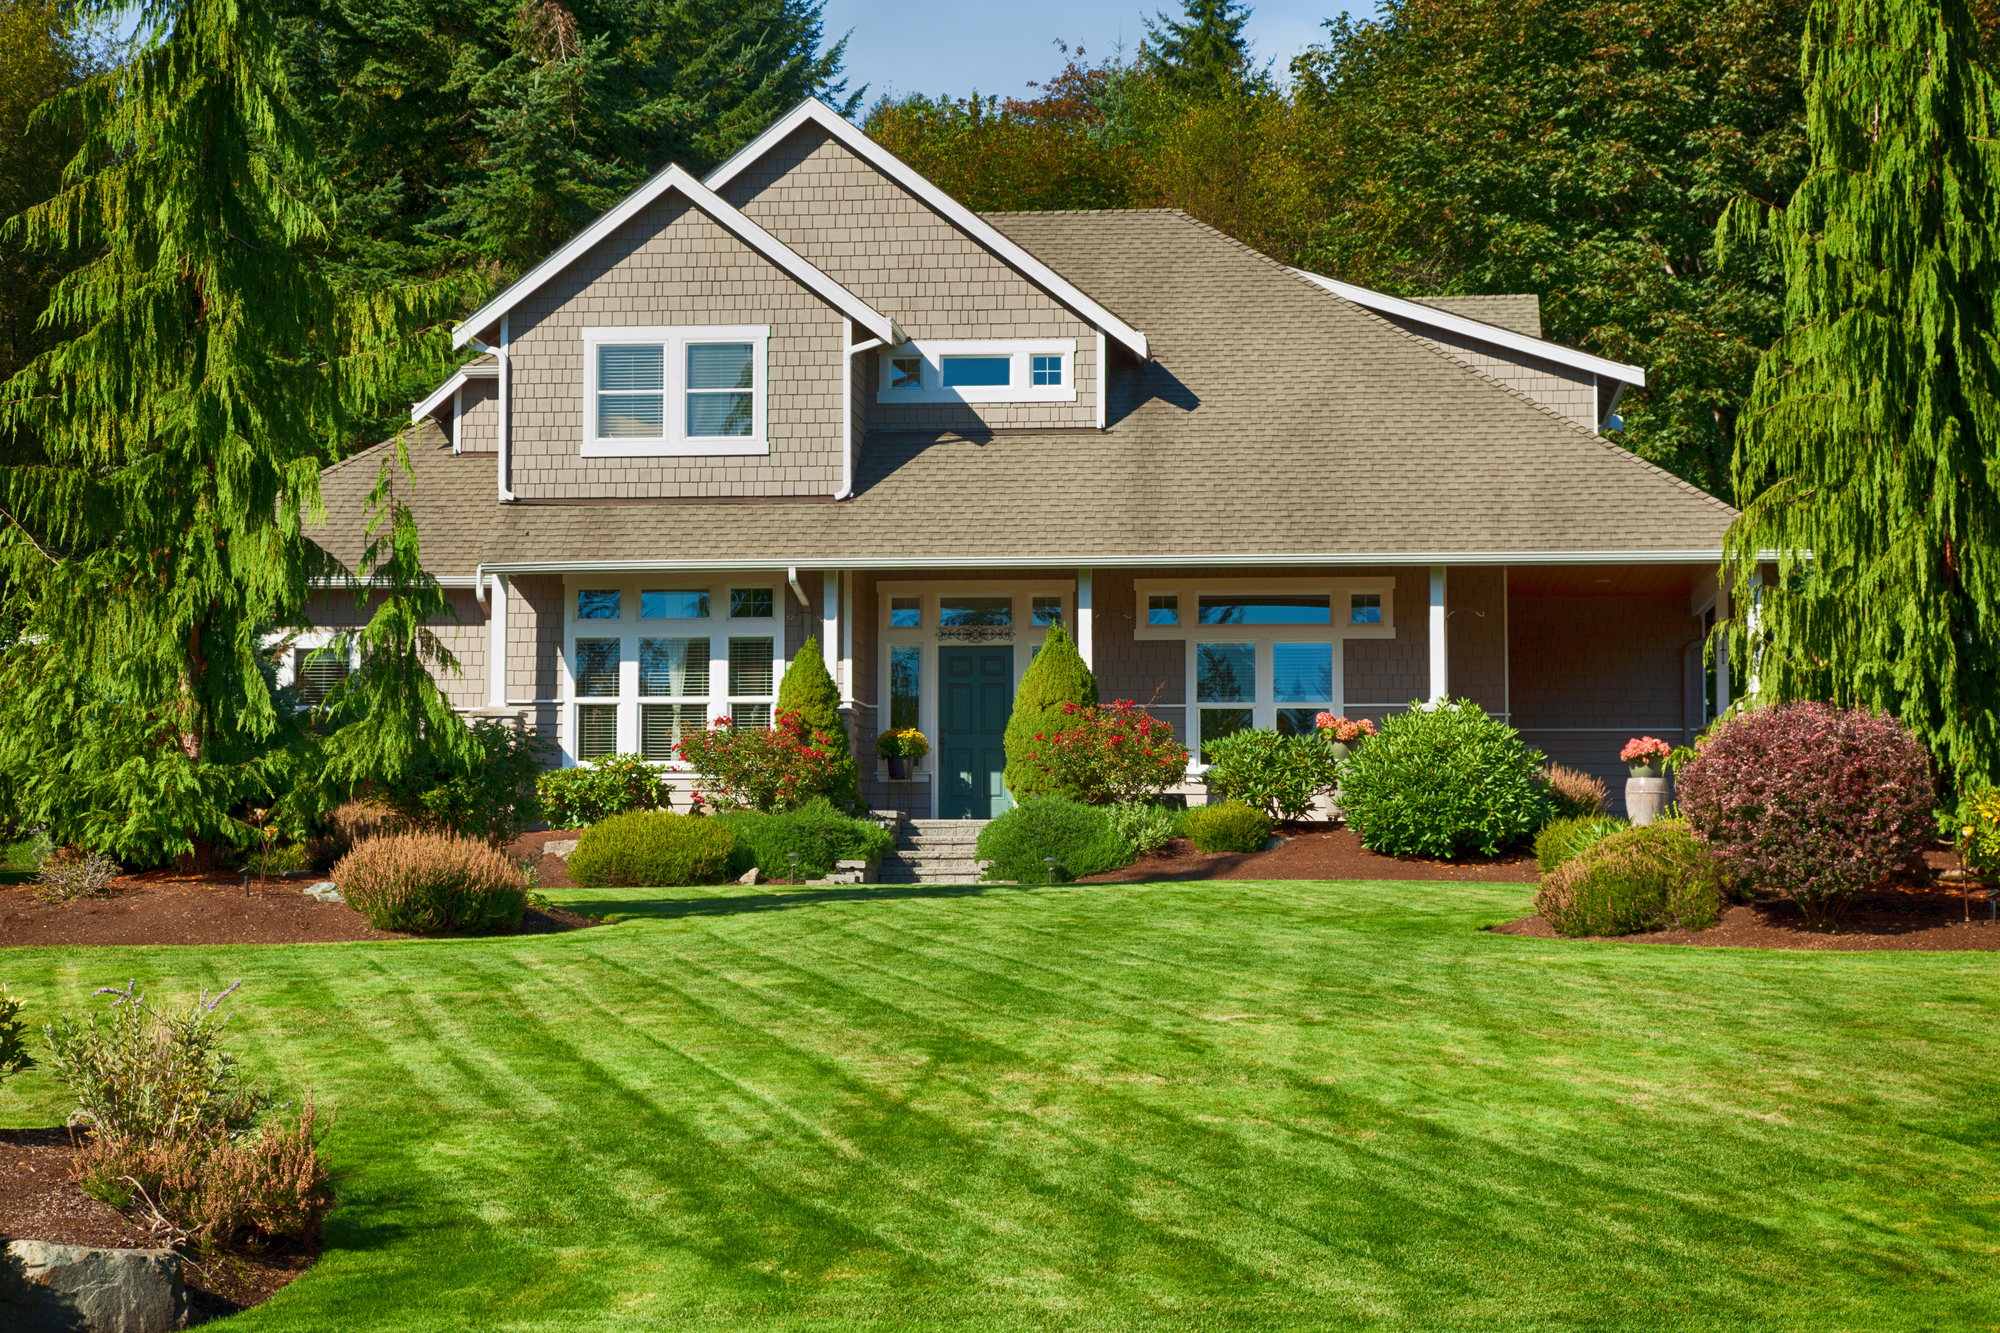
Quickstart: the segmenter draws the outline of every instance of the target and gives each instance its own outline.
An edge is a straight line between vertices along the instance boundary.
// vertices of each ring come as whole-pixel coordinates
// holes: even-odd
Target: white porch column
[[[1077,599],[1075,638],[1078,650],[1086,665],[1094,670],[1093,655],[1093,592],[1092,569],[1080,567],[1077,571]]]
[[[1714,664],[1714,675],[1716,706],[1715,716],[1719,719],[1727,711],[1731,697],[1731,674],[1728,656],[1728,640],[1723,631],[1723,623],[1731,615],[1731,598],[1726,582],[1719,582],[1716,597],[1716,638]]]
[[[1446,566],[1433,564],[1430,568],[1429,615],[1429,702],[1436,704],[1444,702],[1448,694],[1448,664],[1446,616]]]
[[[822,575],[822,625],[819,637],[824,662],[838,689],[840,688],[840,572],[835,570],[823,570]]]
[[[853,604],[853,571],[842,571],[839,581],[841,643],[839,650],[841,669],[836,678],[842,708],[851,710],[854,702],[854,656],[853,643],[855,614]]]
[[[489,707],[503,710],[507,705],[508,617],[509,586],[506,576],[497,573],[488,576],[491,581],[489,589],[489,646],[488,651]]]

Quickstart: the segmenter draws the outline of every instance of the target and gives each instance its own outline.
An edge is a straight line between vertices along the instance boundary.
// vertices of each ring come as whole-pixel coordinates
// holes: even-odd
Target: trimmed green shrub
[[[1518,733],[1468,700],[1430,706],[1417,704],[1388,720],[1379,735],[1358,750],[1342,768],[1340,795],[1344,818],[1366,847],[1380,854],[1449,858],[1471,853],[1492,856],[1535,832],[1545,821],[1550,809],[1540,769],[1544,756],[1524,746]]]
[[[1273,822],[1264,812],[1238,802],[1227,802],[1190,808],[1183,822],[1183,833],[1199,851],[1244,853],[1264,850],[1272,831]]]
[[[1061,778],[1045,770],[1037,758],[1045,742],[1036,738],[1064,731],[1069,720],[1062,711],[1064,703],[1090,708],[1099,702],[1098,686],[1065,627],[1058,625],[1050,628],[1046,641],[1020,679],[1004,740],[1006,759],[1003,782],[1017,801],[1030,797],[1064,795]]]
[[[1104,807],[1113,832],[1123,847],[1127,863],[1158,850],[1180,835],[1186,813],[1185,809],[1171,809],[1146,801],[1126,801]]]
[[[1206,744],[1210,765],[1202,779],[1213,801],[1240,802],[1260,809],[1274,820],[1295,819],[1308,813],[1319,793],[1332,791],[1338,779],[1339,761],[1335,759],[1333,732],[1321,729],[1305,735],[1284,735],[1272,730],[1245,729]]]
[[[585,887],[662,887],[716,883],[728,877],[731,859],[739,844],[735,832],[719,818],[659,811],[633,811],[600,821],[585,832],[568,859],[568,872],[573,882]]]
[[[517,928],[525,907],[529,880],[520,866],[481,840],[437,832],[414,832],[380,836],[359,843],[333,867],[332,877],[349,904],[380,929],[428,935],[510,933]]]
[[[523,729],[497,719],[478,719],[468,723],[474,759],[463,764],[440,745],[425,745],[399,779],[381,785],[378,797],[398,814],[405,827],[482,838],[496,847],[509,841],[541,815],[536,783],[551,747],[533,728]]]
[[[1556,818],[1586,818],[1605,815],[1609,808],[1610,794],[1603,780],[1592,775],[1556,764],[1550,764],[1543,771],[1553,812]]]
[[[1054,880],[1063,882],[1106,871],[1128,863],[1125,846],[1114,831],[1107,810],[1060,797],[1030,797],[989,823],[978,835],[976,857],[989,862],[987,879],[1040,884],[1051,878],[1044,858],[1055,857]]]
[[[1629,827],[1627,821],[1613,817],[1598,815],[1582,817],[1559,817],[1544,825],[1536,836],[1534,847],[1539,869],[1546,874],[1606,838]]]
[[[1629,828],[1606,837],[1544,877],[1535,899],[1537,910],[1554,931],[1564,936],[1617,935],[1674,928],[1698,931],[1714,924],[1722,909],[1721,880],[1716,860],[1682,820],[1662,820],[1646,826]]]
[[[744,811],[724,812],[711,817],[731,829],[738,842],[728,868],[738,874],[754,866],[766,877],[791,878],[793,867],[788,854],[799,853],[797,869],[799,878],[822,878],[832,873],[838,860],[880,860],[893,848],[894,836],[874,820],[848,817],[822,797],[792,811],[767,815]]]
[[[809,636],[793,656],[780,683],[777,710],[798,712],[806,735],[814,737],[814,744],[829,750],[836,760],[838,769],[832,785],[825,788],[823,794],[838,808],[845,809],[856,797],[859,769],[853,758],[847,720],[839,714],[840,693],[827,667],[816,637]]]
[[[587,828],[611,816],[635,810],[650,810],[668,807],[674,787],[666,781],[666,771],[635,753],[606,755],[575,766],[542,772],[537,781],[537,792],[548,824],[555,829]]]

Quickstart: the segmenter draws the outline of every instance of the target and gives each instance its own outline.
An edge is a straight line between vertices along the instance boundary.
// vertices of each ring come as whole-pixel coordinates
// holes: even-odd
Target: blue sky
[[[1111,53],[1121,39],[1130,50],[1145,33],[1143,18],[1162,8],[1179,15],[1178,0],[1148,5],[1106,0],[1011,0],[1001,5],[960,0],[913,4],[908,0],[825,0],[825,29],[830,40],[852,30],[845,62],[851,89],[871,84],[866,100],[871,105],[881,93],[929,93],[1023,95],[1028,83],[1060,70],[1063,58],[1052,43],[1057,39],[1083,47],[1092,59]],[[1373,3],[1342,6],[1335,0],[1263,0],[1255,4],[1246,31],[1258,60],[1275,58],[1280,73],[1298,51],[1318,39],[1322,20],[1344,11],[1360,17],[1373,13]]]

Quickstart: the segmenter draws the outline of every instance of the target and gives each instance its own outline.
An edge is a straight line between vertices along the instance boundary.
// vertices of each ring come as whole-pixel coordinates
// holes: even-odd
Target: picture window
[[[941,359],[941,383],[945,389],[1005,387],[1010,384],[1011,357],[1004,355],[985,355],[981,356],[946,356]]]

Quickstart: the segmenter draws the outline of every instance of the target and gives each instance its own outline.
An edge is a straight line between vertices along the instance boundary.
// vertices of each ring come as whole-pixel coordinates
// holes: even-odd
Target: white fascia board
[[[1324,552],[1190,555],[1181,553],[1108,557],[1098,553],[1053,557],[861,557],[845,554],[797,554],[773,560],[691,560],[672,557],[594,561],[539,561],[487,562],[480,567],[488,573],[619,573],[624,572],[783,571],[791,566],[856,570],[1141,568],[1161,566],[1215,568],[1274,566],[1359,566],[1640,565],[1720,562],[1721,548],[1687,550],[1620,551]]]
[[[491,364],[473,364],[461,368],[437,389],[412,407],[411,418],[413,426],[440,407],[457,390],[473,379],[498,378],[498,366]]]
[[[706,176],[706,184],[719,191],[795,130],[808,122],[818,124],[857,156],[892,179],[999,258],[1103,330],[1143,360],[1149,359],[1147,335],[1128,324],[867,136],[823,101],[810,97]]]
[[[656,174],[464,322],[454,332],[454,346],[465,346],[482,329],[490,326],[643,209],[670,191],[678,191],[690,202],[832,306],[885,341],[901,342],[904,335],[890,318],[878,312],[676,165]]]
[[[1642,388],[1645,384],[1645,370],[1640,367],[1623,364],[1423,304],[1399,298],[1297,268],[1290,271],[1347,300],[1383,314],[1404,318]]]

